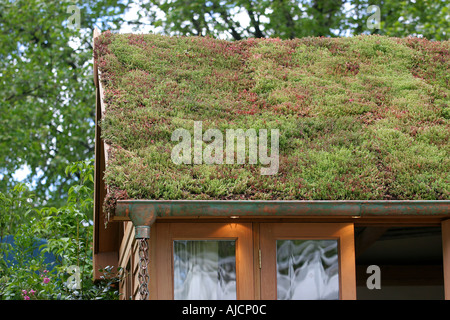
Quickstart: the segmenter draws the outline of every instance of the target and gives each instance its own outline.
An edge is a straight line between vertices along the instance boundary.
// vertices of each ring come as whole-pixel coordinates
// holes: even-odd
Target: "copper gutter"
[[[131,220],[135,226],[151,226],[157,217],[175,217],[182,218],[205,217],[229,217],[233,216],[248,217],[275,217],[279,216],[288,217],[314,216],[319,217],[370,217],[391,216],[402,217],[439,216],[446,217],[450,216],[450,201],[444,200],[375,200],[371,201],[357,200],[346,200],[334,201],[330,200],[296,201],[219,200],[118,200],[112,220]]]

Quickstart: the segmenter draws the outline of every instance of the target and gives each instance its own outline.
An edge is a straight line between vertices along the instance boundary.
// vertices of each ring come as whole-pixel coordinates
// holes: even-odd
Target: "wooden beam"
[[[93,247],[93,274],[95,281],[101,275],[97,270],[110,265],[118,267],[118,252],[120,245],[121,235],[123,232],[122,224],[118,223],[109,223],[106,229],[104,223],[103,203],[107,190],[103,179],[103,175],[106,165],[108,153],[107,150],[108,146],[101,140],[101,129],[98,124],[104,111],[103,94],[103,88],[101,87],[97,65],[94,60],[94,81],[96,85],[96,101],[95,124],[95,158],[94,173],[95,177],[94,184],[94,224]],[[93,41],[102,33],[96,28],[94,30]]]
[[[104,90],[100,80],[100,72],[98,72],[98,75],[99,79],[98,84],[100,100],[99,102],[100,106],[100,111],[99,109],[100,115],[100,120],[106,109],[106,107],[104,103]],[[105,164],[109,163],[108,162],[109,153],[110,145],[108,144],[102,139],[101,141],[102,141],[104,152]]]
[[[93,218],[94,222],[93,247],[94,248],[93,253],[96,254],[99,250],[99,239],[100,227],[102,224],[103,210],[102,208],[105,195],[105,188],[103,178],[103,172],[105,168],[105,163],[103,153],[103,146],[100,139],[100,127],[98,126],[98,122],[100,115],[99,111],[100,99],[99,90],[100,89],[96,88],[96,103],[95,126],[95,153],[94,176],[94,207]]]
[[[93,60],[93,64],[94,82],[96,87],[98,87],[98,68],[95,59]],[[95,26],[93,33],[93,38],[92,47],[95,48],[95,40],[98,36],[102,35],[101,34],[100,30],[96,27]]]
[[[119,250],[119,266],[123,267],[124,268],[126,267],[127,261],[129,256],[132,251],[132,244],[134,237],[134,229],[131,222],[127,221],[128,222],[124,222],[123,229],[124,230],[122,239],[120,239],[121,242]]]
[[[106,151],[104,151],[105,145],[100,137],[101,137],[101,128],[98,124],[98,122],[101,118],[101,114],[99,111],[99,106],[101,102],[100,88],[97,88],[97,106],[95,132],[95,158],[94,175],[95,175],[94,190],[94,253],[118,250],[121,241],[120,236],[122,229],[122,223],[109,223],[106,228],[103,208],[103,202],[107,192],[103,177],[106,166]]]

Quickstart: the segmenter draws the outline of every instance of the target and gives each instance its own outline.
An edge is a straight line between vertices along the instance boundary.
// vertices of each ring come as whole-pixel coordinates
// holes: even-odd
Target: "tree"
[[[343,7],[344,1],[327,0],[303,1],[270,0],[256,1],[252,0],[198,1],[193,0],[179,1],[152,0],[149,5],[145,6],[148,10],[151,25],[162,28],[164,32],[172,34],[210,36],[239,40],[246,37],[270,37],[290,38],[308,36],[328,36],[333,35],[333,29],[339,27],[340,20],[343,16]],[[164,15],[155,14],[159,9]]]
[[[365,33],[369,34],[374,33],[400,37],[421,35],[429,39],[443,40],[449,39],[450,27],[450,5],[448,1],[442,0],[417,0],[413,1],[379,0],[291,0],[264,0],[260,1],[250,0],[220,0],[205,1],[187,0],[181,1],[153,0],[144,6],[147,10],[146,14],[141,11],[142,18],[147,17],[149,22],[153,26],[161,29],[164,33],[176,35],[197,35],[218,37],[237,40],[247,37],[279,37],[283,39],[296,38],[308,36],[347,36]],[[367,26],[367,21],[373,12],[368,10],[370,6],[375,6],[379,9],[381,20],[380,28],[371,28]]]
[[[71,183],[80,177],[76,175],[64,176],[64,168],[72,162],[94,158],[94,135],[95,93],[92,74],[92,30],[96,25],[101,29],[117,29],[123,21],[122,16],[130,2],[117,0],[95,1],[80,0],[73,3],[53,0],[0,0],[0,97],[0,178],[0,191],[10,189],[15,183],[14,175],[18,170],[26,168],[30,171],[25,182],[31,182],[38,198],[56,203],[66,196]]]
[[[448,40],[450,33],[450,2],[443,0],[417,0],[413,1],[381,0],[352,0],[351,2],[353,15],[349,19],[350,24],[354,25],[353,34],[367,33],[378,34],[396,37],[415,36],[422,36],[428,39],[439,40]],[[366,25],[367,16],[371,14],[366,11],[371,6],[375,6],[379,8],[380,20],[380,29],[368,29]]]

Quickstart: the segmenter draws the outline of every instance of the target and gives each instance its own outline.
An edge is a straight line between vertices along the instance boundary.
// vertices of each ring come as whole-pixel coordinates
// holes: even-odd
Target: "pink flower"
[[[43,279],[43,283],[46,284],[50,282],[50,279],[48,277],[44,277]]]
[[[25,295],[27,294],[27,291],[26,290],[22,290],[22,294]]]
[[[349,99],[349,103],[350,102],[354,101],[354,99]]]
[[[26,295],[24,296],[24,300],[30,300],[30,297]]]
[[[34,291],[32,288],[29,292],[31,295],[35,295],[33,294],[37,291]]]

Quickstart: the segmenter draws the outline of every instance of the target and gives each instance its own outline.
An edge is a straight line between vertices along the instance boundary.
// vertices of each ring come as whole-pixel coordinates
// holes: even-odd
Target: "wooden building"
[[[94,277],[100,278],[99,269],[109,265],[122,268],[126,271],[120,285],[122,299],[450,299],[450,188],[448,80],[450,42],[366,36],[344,39],[310,38],[281,41],[277,39],[252,39],[234,42],[197,37],[167,37],[156,35],[122,35],[96,31],[94,38],[94,77],[97,89],[96,118]],[[170,138],[178,127],[190,132],[196,121],[202,123],[200,153],[204,150],[207,129],[279,129],[279,141],[271,140],[271,151],[279,151],[277,172],[262,175],[260,169],[268,166],[268,161],[232,163],[217,162],[206,164],[188,158],[175,164],[170,154],[180,137]]]

